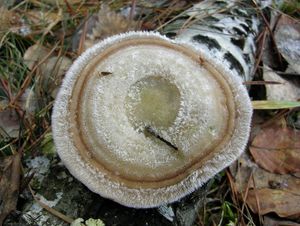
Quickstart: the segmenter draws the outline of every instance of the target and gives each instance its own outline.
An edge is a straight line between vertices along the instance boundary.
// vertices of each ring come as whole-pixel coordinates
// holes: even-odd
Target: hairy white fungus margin
[[[127,206],[139,208],[150,208],[175,201],[192,192],[221,170],[232,163],[243,151],[248,140],[252,110],[250,99],[240,77],[229,66],[225,60],[215,58],[206,47],[178,40],[172,40],[153,32],[130,32],[108,38],[84,52],[73,64],[66,75],[55,102],[52,118],[53,135],[59,156],[72,174],[94,192]]]

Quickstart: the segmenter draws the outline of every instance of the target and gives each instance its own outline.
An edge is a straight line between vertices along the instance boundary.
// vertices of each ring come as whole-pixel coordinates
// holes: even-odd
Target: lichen
[[[101,221],[103,220],[97,219],[93,219],[91,218],[87,220],[86,219],[85,223],[83,223],[84,221],[82,218],[80,218],[76,219],[73,223],[72,221],[71,226],[105,226],[105,224]]]

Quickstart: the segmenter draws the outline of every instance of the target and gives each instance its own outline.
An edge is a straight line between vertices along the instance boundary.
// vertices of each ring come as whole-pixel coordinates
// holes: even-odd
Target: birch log
[[[218,60],[225,61],[228,67],[236,72],[245,81],[249,81],[253,79],[253,68],[255,61],[255,53],[256,49],[255,44],[255,39],[258,33],[259,25],[260,22],[257,16],[257,11],[251,3],[251,1],[240,1],[236,0],[230,1],[210,0],[206,0],[195,5],[162,29],[164,34],[169,37],[173,37],[176,39],[196,43],[202,48],[206,49],[218,59]]]
[[[171,38],[182,40],[196,44],[205,49],[215,56],[218,60],[225,61],[225,65],[231,69],[245,81],[252,81],[254,74],[254,70],[256,49],[255,40],[258,34],[261,21],[257,14],[257,10],[250,1],[229,1],[207,0],[195,5],[179,16],[175,18],[169,23],[162,28],[162,33]],[[199,209],[203,206],[205,201],[203,198],[211,184],[207,183],[206,185],[179,202],[181,205],[173,204],[170,207],[165,205],[157,208],[166,218],[175,222],[179,225],[191,226],[197,218]]]

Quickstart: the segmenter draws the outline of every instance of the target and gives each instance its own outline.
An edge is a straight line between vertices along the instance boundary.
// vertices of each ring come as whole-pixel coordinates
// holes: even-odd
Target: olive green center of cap
[[[128,94],[126,98],[126,106],[127,114],[130,120],[134,127],[138,127],[149,126],[157,128],[166,128],[171,126],[175,120],[179,110],[180,106],[180,93],[177,87],[168,80],[158,76],[154,76],[145,78],[137,82],[130,87]]]

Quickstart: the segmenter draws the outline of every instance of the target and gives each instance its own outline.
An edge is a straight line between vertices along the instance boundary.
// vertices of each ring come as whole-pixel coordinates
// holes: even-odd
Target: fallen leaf
[[[36,76],[37,84],[40,84],[36,86],[43,90],[47,90],[48,94],[49,92],[53,98],[55,98],[59,87],[64,76],[66,72],[72,64],[72,60],[65,56],[56,56],[53,54],[51,54],[51,50],[38,44],[35,44],[27,49],[23,57],[25,63],[29,69],[33,69],[34,65],[39,64],[38,69],[40,76]],[[41,90],[37,90],[38,94]]]
[[[265,209],[260,208],[260,214],[264,214],[267,208],[270,212],[274,212],[278,211],[283,212],[280,208],[284,208],[285,206],[281,207],[282,203],[289,205],[286,210],[286,214],[288,218],[293,218],[296,209],[294,207],[298,205],[300,194],[300,179],[292,175],[288,174],[283,175],[271,173],[259,167],[256,163],[252,161],[248,153],[244,153],[238,160],[236,163],[230,166],[230,171],[233,176],[234,180],[234,187],[236,191],[238,191],[239,196],[238,196],[241,201],[244,201],[245,196],[247,193],[245,192],[249,189],[250,193],[250,197],[249,201],[252,206],[253,211],[257,211],[256,200],[257,199],[253,200],[253,195],[254,190],[260,190],[267,189],[271,191],[279,191],[280,195],[282,191],[286,192],[288,195],[283,194],[280,198],[264,196],[264,194],[258,193],[258,197],[261,203],[265,203]],[[285,199],[287,195],[290,198],[289,203],[285,203],[281,198]],[[300,213],[299,207],[297,212]],[[295,209],[291,210],[293,208]]]
[[[300,63],[299,65],[300,57],[300,23],[294,19],[293,20],[290,16],[282,15],[281,16],[278,21],[275,31],[275,41],[278,49],[281,54],[284,58],[289,64],[289,65],[293,70],[299,74],[300,74]]]
[[[283,217],[288,217],[295,218],[300,217],[300,196],[294,194],[290,191],[275,189],[264,188],[262,189],[253,189],[249,190],[246,202],[254,213],[258,213],[262,215],[272,212],[275,212],[278,216]]]
[[[12,211],[16,209],[17,202],[19,193],[20,180],[21,166],[21,153],[17,153],[13,155],[0,160],[0,216],[0,224],[1,226],[3,222],[7,215]]]
[[[29,69],[32,70],[34,66],[35,65],[45,58],[49,53],[50,51],[49,49],[39,44],[34,44],[28,48],[24,54],[23,58],[24,62]]]
[[[263,168],[264,168],[271,172],[276,173],[282,174],[289,173],[296,173],[300,171],[300,167],[299,169],[300,164],[299,151],[292,150],[280,151],[273,151],[265,150],[258,148],[253,148],[253,147],[249,149],[251,149],[251,153],[254,158],[258,164],[259,165]]]
[[[235,180],[235,184],[237,189],[240,193],[244,193],[247,187],[252,188],[263,189],[261,188],[283,189],[288,190],[300,196],[300,189],[299,191],[300,183],[300,179],[292,175],[288,174],[283,175],[271,173],[259,167],[256,163],[252,161],[247,153],[244,153],[238,160],[236,164],[234,164],[230,167],[230,171],[233,175]],[[252,180],[250,180],[251,174],[255,183],[255,187]]]
[[[273,81],[281,83],[282,84],[271,85],[265,84],[266,90],[266,95],[268,100],[279,101],[297,101],[300,97],[300,88],[297,86],[291,81],[287,80],[283,78],[277,74],[270,68],[268,66],[264,66],[263,69],[263,79],[266,81]]]
[[[251,101],[253,109],[261,110],[284,109],[289,108],[293,108],[300,107],[300,101],[266,101],[262,100],[264,101]]]
[[[275,173],[283,174],[292,173],[296,173],[300,171],[300,131],[288,128],[283,128],[276,125],[271,127],[265,128],[255,137],[250,147],[250,151],[256,163],[261,167],[270,172]]]
[[[264,224],[262,225],[267,226],[300,226],[300,224],[292,221],[278,219],[273,217],[265,216],[264,219]]]
[[[19,136],[20,122],[19,116],[16,111],[15,109],[9,107],[9,101],[7,100],[2,100],[4,101],[0,101],[0,134],[4,137],[10,137],[15,138]],[[25,111],[25,117],[26,119],[30,119],[32,118],[37,107],[37,99],[35,94],[32,88],[28,88],[18,100],[16,103],[17,103],[21,110],[22,109],[24,113]]]

